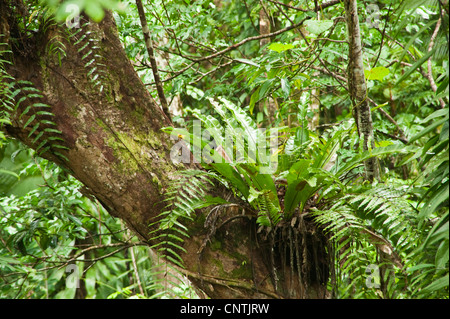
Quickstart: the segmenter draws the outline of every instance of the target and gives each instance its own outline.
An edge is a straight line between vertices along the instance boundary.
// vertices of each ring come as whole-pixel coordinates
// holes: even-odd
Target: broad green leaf
[[[227,163],[212,163],[211,166],[219,173],[232,183],[232,185],[238,189],[242,194],[244,197],[248,198],[249,196],[249,188],[238,172],[236,171],[234,167]]]
[[[245,171],[247,176],[250,178],[252,183],[255,188],[261,191],[268,190],[272,192],[273,194],[277,194],[275,184],[271,175],[267,174],[261,174],[258,170],[258,168],[253,165],[249,164],[239,164],[238,167]]]
[[[292,212],[300,203],[304,204],[307,199],[307,192],[304,192],[305,187],[308,187],[306,180],[302,179],[298,179],[289,184],[286,191],[284,202],[285,207],[284,208],[285,213],[288,214]]]
[[[301,159],[295,163],[290,167],[288,175],[286,177],[288,184],[289,184],[303,177],[308,173],[308,169],[311,164],[311,160]]]
[[[305,25],[307,30],[312,33],[317,35],[320,34],[329,29],[333,26],[333,21],[331,20],[319,20],[321,21],[315,20],[308,20],[304,22]]]
[[[424,207],[421,211],[418,217],[420,219],[427,218],[430,214],[434,213],[437,208],[444,202],[449,199],[449,185],[447,181],[447,184],[440,187],[434,192],[433,191],[433,196],[426,202]]]
[[[281,81],[281,87],[283,94],[283,96],[286,100],[289,96],[290,94],[290,84],[287,78],[282,78]]]
[[[364,70],[364,72],[366,79],[371,80],[377,80],[382,81],[389,73],[389,69],[388,69],[384,67],[376,67],[370,70]]]
[[[449,286],[449,274],[447,274],[447,275],[438,279],[434,281],[429,285],[422,290],[421,293],[429,293]]]
[[[424,119],[419,122],[421,123],[425,123],[437,117],[440,117],[445,116],[449,114],[449,110],[448,108],[444,108],[436,111],[431,114]]]
[[[249,164],[239,164],[237,167],[239,171],[244,177],[247,182],[247,184],[253,187],[259,191],[265,192],[263,196],[269,203],[266,204],[269,205],[278,212],[281,210],[276,188],[272,175],[268,174],[261,174],[258,169],[258,168],[253,165]]]
[[[444,268],[447,263],[448,263],[449,259],[449,242],[448,237],[445,241],[444,239],[440,244],[435,257],[435,262],[436,268]]]
[[[4,256],[0,256],[0,264],[6,265],[9,264],[19,264],[23,263],[21,261],[10,257]]]
[[[390,145],[393,145],[393,142],[388,140],[384,140],[382,141],[375,141],[375,146],[378,147],[386,147]]]
[[[279,53],[289,50],[295,47],[294,46],[293,44],[285,44],[274,42],[269,45],[268,48],[269,49],[273,51],[275,51]]]
[[[448,210],[447,212],[433,227],[428,236],[422,245],[424,249],[428,247],[434,243],[441,240],[448,240],[449,238],[449,224],[448,217],[449,215]]]
[[[258,103],[259,99],[259,94],[261,87],[258,87],[255,91],[251,96],[249,106],[249,110],[250,114],[253,114],[254,107],[257,101]]]
[[[266,94],[266,93],[270,88],[273,82],[273,79],[268,79],[262,84],[259,90],[258,99],[259,100],[261,100]]]
[[[13,172],[8,170],[0,169],[0,174],[6,174],[16,177],[18,179],[19,179],[19,175],[17,175],[17,174]]]
[[[77,288],[64,288],[66,289],[62,290],[56,294],[53,298],[56,299],[73,299],[75,295],[76,289]]]
[[[447,120],[442,127],[439,137],[439,140],[442,141],[447,141],[447,145],[448,145],[449,133],[449,121]]]
[[[447,75],[442,82],[440,84],[435,93],[437,95],[438,95],[442,92],[448,89],[449,85],[449,78]]]
[[[263,192],[261,191],[256,190],[254,187],[250,187],[250,190],[248,198],[248,202],[251,203],[255,202]]]
[[[362,163],[366,160],[370,158],[388,154],[399,153],[403,154],[413,152],[416,150],[412,147],[408,147],[403,145],[393,144],[395,145],[390,145],[386,147],[380,147],[376,148],[371,151],[366,151],[359,155],[348,161],[338,168],[337,174],[338,176],[344,173]]]
[[[439,126],[443,124],[444,122],[448,120],[449,119],[443,118],[445,119],[441,119],[433,123],[427,127],[419,133],[414,136],[410,139],[410,143],[411,143],[419,139],[429,133],[433,131]]]
[[[408,273],[412,273],[418,270],[421,270],[425,268],[432,268],[435,266],[432,264],[421,264],[417,265],[410,267],[406,270]]]

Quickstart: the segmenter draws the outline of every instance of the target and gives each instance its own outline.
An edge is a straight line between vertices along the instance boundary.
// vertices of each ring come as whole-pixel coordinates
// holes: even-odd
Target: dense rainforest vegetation
[[[448,0],[154,0],[150,1],[82,0],[0,0],[0,298],[378,298],[395,299],[426,298],[449,299],[449,121]]]

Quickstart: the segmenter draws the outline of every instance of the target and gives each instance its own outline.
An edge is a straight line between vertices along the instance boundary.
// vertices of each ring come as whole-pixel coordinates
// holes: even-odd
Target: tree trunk
[[[150,224],[154,223],[165,206],[165,192],[178,171],[189,168],[196,164],[174,164],[169,157],[173,143],[160,129],[170,125],[170,121],[156,104],[136,73],[126,55],[120,42],[112,15],[108,13],[100,24],[90,23],[83,17],[80,22],[81,30],[72,29],[69,36],[65,27],[55,25],[44,28],[32,38],[23,37],[20,46],[12,46],[12,56],[8,57],[15,63],[7,68],[8,73],[17,80],[30,81],[42,94],[41,98],[36,96],[25,99],[13,115],[12,124],[7,127],[7,132],[35,150],[44,142],[50,149],[41,155],[64,167],[86,186],[85,194],[96,196],[112,216],[123,219],[131,230],[150,245],[157,244],[159,239],[152,238]],[[183,271],[193,284],[212,298],[262,298],[293,297],[323,298],[326,294],[326,276],[319,276],[317,267],[305,268],[306,275],[311,278],[303,294],[296,283],[285,289],[271,279],[271,267],[268,263],[266,243],[256,232],[255,218],[235,209],[221,210],[214,237],[207,237],[208,230],[204,225],[208,211],[198,211],[187,226],[190,237],[185,239],[181,256],[185,267]],[[20,34],[13,14],[8,14],[6,19],[0,20],[0,30],[8,29],[11,34]],[[310,244],[304,252],[327,261],[324,244],[313,251]],[[25,112],[32,103],[48,104],[53,115],[36,113],[37,107]],[[211,195],[232,198],[231,192],[219,186],[210,190]],[[65,53],[60,57],[51,50],[59,43],[63,44]],[[42,118],[55,123],[61,134],[45,129],[52,126],[47,122],[42,122]],[[66,150],[53,143],[55,137],[62,138]],[[316,241],[317,231],[308,226],[308,235]],[[215,245],[207,244],[200,254],[205,239],[210,239]],[[37,121],[41,121],[38,129],[30,135]],[[1,1],[2,9],[10,9]],[[30,119],[32,124],[25,125]]]
[[[357,126],[359,137],[362,137],[363,149],[366,150],[374,148],[374,141],[371,112],[367,95],[367,89],[365,79],[360,30],[357,9],[357,4],[356,0],[345,0],[344,3],[346,15],[349,44],[348,82],[348,86],[353,108],[353,113]],[[376,180],[380,180],[380,174],[378,166],[377,158],[374,157],[364,162],[366,175],[366,179],[370,181]]]

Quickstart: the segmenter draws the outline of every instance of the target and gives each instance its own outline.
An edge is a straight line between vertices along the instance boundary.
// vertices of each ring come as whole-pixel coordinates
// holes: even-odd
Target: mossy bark
[[[365,79],[363,57],[363,49],[361,41],[361,37],[357,7],[357,0],[344,0],[346,16],[349,46],[348,81],[348,86],[353,108],[353,112],[359,135],[362,139],[359,143],[363,143],[363,150],[373,149],[375,147],[371,112],[367,92],[367,88]],[[380,180],[380,175],[377,158],[373,157],[364,162],[366,175],[366,179],[370,181],[376,180]]]

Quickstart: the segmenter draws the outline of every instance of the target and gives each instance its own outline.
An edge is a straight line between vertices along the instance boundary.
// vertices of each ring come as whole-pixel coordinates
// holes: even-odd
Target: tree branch
[[[432,57],[431,55],[427,62],[427,70],[428,68],[427,78],[434,93],[435,92],[437,91],[437,86],[434,80],[432,72]],[[435,29],[430,39],[430,41],[428,47],[428,52],[432,51],[434,44],[436,38],[440,28],[442,20],[440,15],[435,27]],[[442,109],[445,107],[445,103],[442,98],[439,98],[439,101]]]
[[[389,136],[395,139],[399,140],[405,144],[409,144],[407,143],[409,142],[405,135],[403,131],[398,124],[390,115],[390,114],[380,107],[380,108],[377,109],[388,119],[388,121],[395,125],[399,133],[400,133],[400,137],[394,137],[390,135]],[[367,97],[368,101],[374,105],[377,106],[379,105],[373,100],[369,97]],[[382,132],[382,133],[386,135],[386,133]]]
[[[208,56],[199,58],[192,61],[198,62],[196,63],[200,62],[214,58],[229,52],[243,45],[248,42],[253,41],[260,40],[260,39],[272,37],[283,33],[296,28],[303,24],[305,20],[311,19],[311,17],[307,17],[303,19],[298,23],[287,27],[271,33],[257,36],[249,37],[245,39],[222,50]]]
[[[320,4],[322,5],[318,5],[312,10],[305,9],[303,8],[297,7],[274,0],[267,0],[270,2],[298,11],[304,12],[308,12],[312,11],[317,12],[326,8],[337,4],[340,3],[340,0],[333,0]]]
[[[210,55],[196,59],[188,58],[192,62],[184,68],[179,71],[175,72],[175,74],[169,78],[159,81],[164,82],[172,80],[180,75],[197,63],[212,59],[234,50],[248,42],[253,41],[259,40],[265,38],[267,38],[278,35],[296,28],[303,24],[307,20],[311,17],[306,17],[298,23],[279,30],[268,34],[250,37],[245,39],[222,50]],[[157,84],[156,80],[155,78],[155,82],[144,84],[149,85]],[[135,1],[141,1],[137,0]]]
[[[136,0],[136,4],[138,11],[143,33],[146,46],[149,57],[152,70],[155,81],[157,91],[161,106],[166,116],[171,119],[167,101],[164,92],[161,80],[159,74],[155,57],[151,38],[149,29],[145,15],[143,5],[141,0]]]

